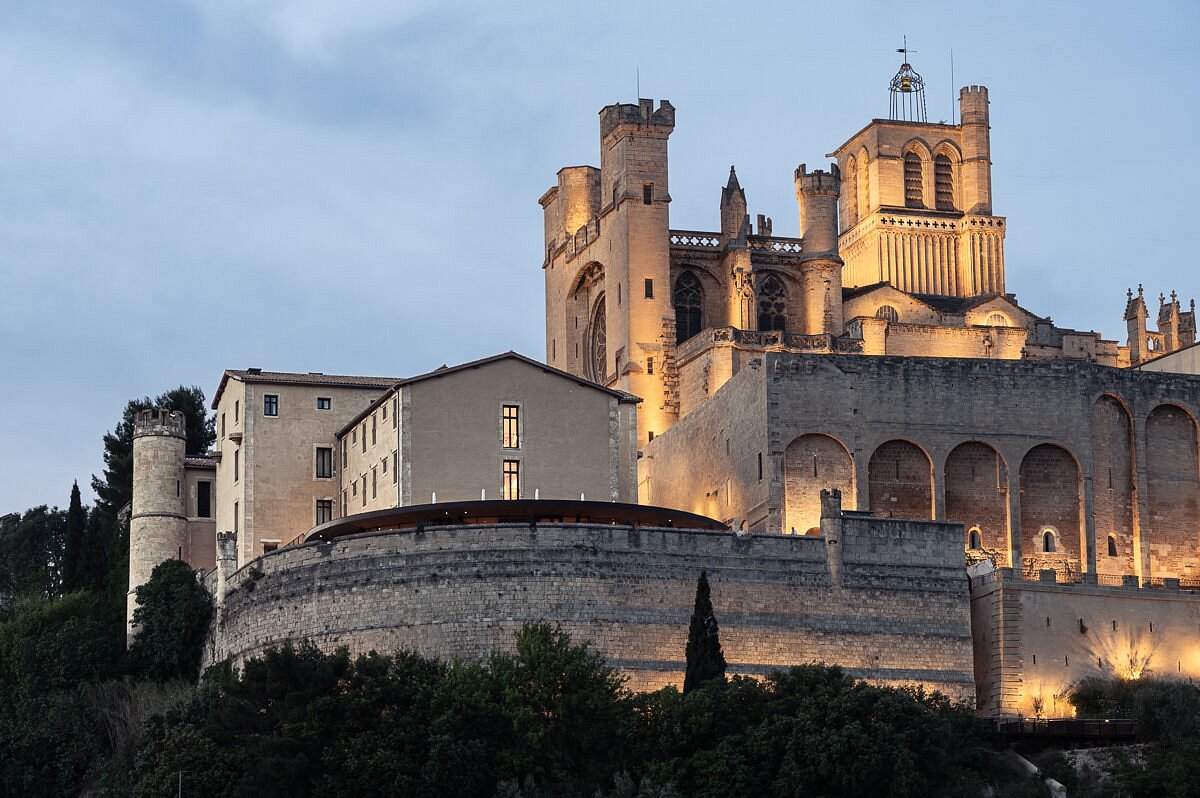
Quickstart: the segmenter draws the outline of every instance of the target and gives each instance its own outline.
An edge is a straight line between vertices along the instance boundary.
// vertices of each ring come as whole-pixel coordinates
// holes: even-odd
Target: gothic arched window
[[[904,173],[905,207],[924,208],[923,193],[922,163],[920,156],[915,152],[910,151],[904,155]]]
[[[936,210],[954,210],[954,190],[952,164],[950,159],[946,155],[940,154],[934,158],[934,170],[936,205]]]
[[[1108,556],[1113,557],[1118,556],[1117,541],[1115,535],[1109,534],[1107,541],[1107,550]]]
[[[978,527],[974,527],[969,531],[968,538],[968,549],[973,550],[979,550],[982,548],[981,541],[981,532]]]
[[[703,321],[703,290],[699,280],[692,271],[684,271],[676,281],[672,299],[676,320],[676,344],[680,344],[701,332]]]
[[[1043,531],[1042,540],[1043,546],[1042,548],[1044,553],[1056,553],[1056,541],[1054,533],[1052,530],[1047,529]]]
[[[841,192],[846,199],[846,229],[858,223],[860,211],[858,203],[859,198],[858,185],[859,180],[857,159],[852,155],[848,158],[844,182],[844,187]]]
[[[588,331],[588,376],[595,382],[602,383],[606,381],[607,360],[605,299],[602,293],[596,304]]]
[[[779,278],[774,275],[767,275],[760,283],[758,293],[758,331],[785,331],[787,306],[786,295],[783,285]]]

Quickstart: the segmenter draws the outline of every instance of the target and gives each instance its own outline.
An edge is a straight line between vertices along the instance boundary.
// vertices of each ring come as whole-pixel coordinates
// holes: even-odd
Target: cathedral
[[[219,606],[208,657],[238,661],[288,639],[361,650],[405,646],[440,656],[478,656],[507,643],[522,621],[547,620],[588,641],[639,688],[677,682],[696,574],[709,570],[731,672],[753,674],[818,658],[878,683],[926,685],[969,700],[992,716],[1066,712],[1069,686],[1090,674],[1200,676],[1200,373],[1194,304],[1159,294],[1154,326],[1142,286],[1125,296],[1126,343],[1058,326],[1007,291],[1004,217],[993,212],[989,91],[975,84],[961,89],[956,124],[926,121],[921,77],[905,62],[892,80],[890,117],[873,120],[837,147],[827,168],[793,170],[801,237],[775,237],[767,215],[752,216],[734,168],[715,200],[719,225],[708,231],[671,228],[668,153],[676,112],[669,101],[609,105],[600,111],[600,166],[566,166],[544,196],[545,363],[512,352],[407,378],[227,370],[215,395],[218,444],[206,457],[184,457],[182,417],[149,411],[136,423],[129,599],[159,561],[178,555],[202,570]]]

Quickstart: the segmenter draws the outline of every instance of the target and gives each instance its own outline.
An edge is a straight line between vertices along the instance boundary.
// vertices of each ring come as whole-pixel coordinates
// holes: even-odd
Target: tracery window
[[[987,317],[986,324],[987,326],[996,327],[1004,327],[1009,326],[1008,320],[1002,313],[992,313]]]
[[[782,283],[779,278],[774,275],[767,275],[760,283],[758,293],[758,331],[785,330],[787,309],[786,294]]]
[[[924,207],[922,177],[922,165],[920,156],[914,152],[907,152],[904,158],[905,207],[920,208]]]
[[[602,294],[595,306],[591,323],[588,330],[588,362],[589,376],[594,382],[605,383],[607,374],[606,322],[605,299]]]
[[[878,308],[874,317],[893,323],[899,322],[899,315],[897,310],[893,306],[887,305],[883,305]]]
[[[684,271],[677,280],[673,294],[673,303],[676,320],[676,344],[680,344],[699,333],[702,329],[703,315],[703,290],[699,280],[692,271]]]
[[[954,193],[952,163],[946,155],[940,154],[934,158],[934,170],[936,205],[937,210],[954,210]]]

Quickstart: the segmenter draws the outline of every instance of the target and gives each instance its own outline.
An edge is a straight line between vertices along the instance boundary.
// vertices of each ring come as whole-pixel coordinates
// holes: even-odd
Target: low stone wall
[[[345,645],[354,653],[407,648],[444,658],[476,658],[513,645],[514,634],[527,620],[557,623],[577,641],[587,641],[640,690],[682,683],[686,637],[699,573],[707,569],[729,673],[760,675],[794,664],[818,661],[841,665],[852,675],[881,683],[926,685],[965,700],[973,700],[968,586],[961,560],[961,529],[957,525],[875,520],[893,532],[873,543],[934,548],[947,553],[941,558],[912,556],[885,568],[874,545],[850,544],[838,563],[846,577],[836,587],[830,574],[826,538],[754,535],[676,529],[568,524],[450,526],[418,531],[372,533],[282,549],[252,561],[231,576],[209,640],[208,662],[231,657],[236,663],[284,641],[309,640],[326,650]],[[873,550],[857,568],[855,551]]]

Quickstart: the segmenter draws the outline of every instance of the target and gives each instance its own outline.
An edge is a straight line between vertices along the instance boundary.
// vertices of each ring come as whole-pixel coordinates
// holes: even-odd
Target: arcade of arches
[[[936,466],[921,441],[887,440],[868,452],[855,453],[830,434],[801,434],[785,447],[782,458],[783,532],[791,534],[819,534],[821,489],[840,488],[847,509],[865,505],[875,516],[961,522],[964,526],[964,546],[972,560],[990,558],[999,566],[1020,568],[1028,573],[1049,568],[1069,575],[1091,572],[1116,576],[1131,574],[1200,579],[1200,440],[1195,419],[1181,407],[1162,404],[1145,415],[1145,500],[1139,511],[1137,453],[1133,418],[1123,402],[1105,394],[1092,407],[1090,452],[1077,453],[1058,443],[1044,442],[1007,454],[1017,466],[1013,474],[996,444],[982,440],[959,441]],[[1083,470],[1080,454],[1091,458],[1091,477]]]

